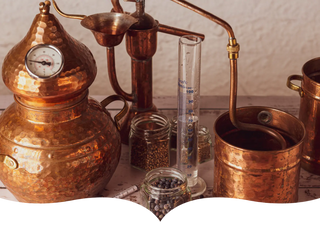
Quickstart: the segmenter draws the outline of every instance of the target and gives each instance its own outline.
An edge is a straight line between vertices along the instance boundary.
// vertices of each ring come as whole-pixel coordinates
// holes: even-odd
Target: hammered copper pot
[[[300,167],[302,144],[305,137],[305,128],[301,121],[295,117],[285,112],[273,108],[263,107],[244,107],[237,109],[237,117],[241,122],[255,124],[263,124],[278,131],[284,138],[287,146],[285,149],[281,149],[280,143],[267,134],[260,132],[245,131],[236,129],[230,121],[229,112],[225,113],[218,118],[214,125],[215,139],[214,180],[213,195],[217,197],[226,197],[243,199],[262,202],[275,203],[298,202],[298,194]]]
[[[121,151],[121,143],[120,134],[110,116],[97,101],[90,99],[85,95],[78,103],[65,107],[40,109],[26,106],[17,98],[15,103],[8,107],[0,117],[0,152],[7,157],[7,163],[0,163],[0,179],[7,188],[20,202],[57,202],[96,196],[108,183],[118,164]],[[11,163],[16,161],[16,165]]]
[[[300,98],[301,96],[300,102],[299,119],[304,123],[306,130],[306,137],[305,141],[303,145],[303,149],[302,168],[312,173],[320,175],[320,136],[319,132],[320,128],[320,63],[320,57],[308,61],[303,65],[302,70],[302,75],[293,75],[288,77],[287,86],[291,89],[299,92]],[[293,84],[292,81],[295,80],[301,81],[301,87]]]
[[[4,60],[2,72],[4,83],[14,94],[15,102],[8,107],[0,116],[0,179],[10,192],[16,197],[18,201],[43,203],[52,202],[58,202],[96,196],[107,185],[117,167],[120,158],[121,150],[120,126],[119,121],[128,109],[126,102],[121,96],[116,95],[108,97],[100,103],[93,99],[88,97],[88,88],[95,78],[97,71],[95,60],[87,47],[70,36],[63,28],[54,15],[49,13],[50,1],[40,4],[40,13],[36,16],[26,37],[9,52]],[[62,71],[58,77],[50,79],[41,80],[30,77],[25,66],[24,58],[28,50],[38,44],[48,44],[59,48],[65,59],[65,63]],[[124,108],[113,120],[105,107],[114,100],[123,100],[125,104]]]

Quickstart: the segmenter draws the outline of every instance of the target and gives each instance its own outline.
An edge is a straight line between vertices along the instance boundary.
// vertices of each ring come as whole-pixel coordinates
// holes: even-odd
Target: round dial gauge
[[[30,49],[27,53],[25,57],[25,65],[28,72],[31,77],[44,80],[46,79],[50,79],[59,75],[62,70],[64,63],[64,59],[62,54],[59,49],[51,45],[45,44],[38,44]]]

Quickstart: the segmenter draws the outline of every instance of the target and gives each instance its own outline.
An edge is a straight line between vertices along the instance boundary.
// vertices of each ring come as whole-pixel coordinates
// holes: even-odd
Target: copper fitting
[[[229,40],[229,44],[227,45],[228,57],[228,58],[232,60],[234,59],[238,59],[239,56],[240,46],[237,42],[235,38],[230,38]]]

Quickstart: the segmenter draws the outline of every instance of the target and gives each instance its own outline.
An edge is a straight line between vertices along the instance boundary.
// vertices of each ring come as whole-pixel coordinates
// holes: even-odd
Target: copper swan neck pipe
[[[190,3],[184,0],[170,0],[178,4],[195,12],[207,18],[212,21],[213,21],[221,26],[226,29],[227,33],[230,38],[234,38],[235,37],[233,31],[231,27],[228,23],[214,15],[209,12],[202,9],[197,6]]]
[[[250,131],[260,131],[272,136],[274,138],[281,144],[281,148],[284,149],[286,148],[286,142],[282,135],[276,131],[268,127],[261,125],[255,124],[243,123],[238,120],[236,116],[237,87],[237,77],[238,73],[237,72],[237,63],[238,53],[240,49],[239,45],[236,41],[234,33],[231,27],[228,23],[212,14],[184,0],[170,0],[203,16],[216,23],[223,27],[227,31],[229,38],[229,43],[227,46],[228,55],[230,60],[230,90],[229,109],[229,113],[230,119],[233,125],[237,128],[241,130]]]
[[[113,7],[112,11],[120,13],[124,13],[123,9],[120,4],[119,1],[120,0],[111,0],[111,4],[112,2]]]

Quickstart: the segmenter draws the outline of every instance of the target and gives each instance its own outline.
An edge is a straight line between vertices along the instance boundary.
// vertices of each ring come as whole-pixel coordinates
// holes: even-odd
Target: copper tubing
[[[207,18],[212,21],[213,21],[221,26],[226,29],[230,38],[234,38],[235,37],[233,31],[231,27],[228,23],[212,14],[200,8],[199,7],[188,2],[183,0],[170,0],[178,4],[195,12]]]
[[[57,4],[56,4],[55,0],[52,0],[53,4],[54,7],[59,14],[64,17],[73,19],[77,19],[82,20],[88,16],[85,15],[71,14],[67,14],[61,11]]]
[[[268,127],[260,125],[254,124],[243,123],[239,121],[236,116],[236,110],[237,88],[237,60],[238,56],[239,46],[236,42],[235,36],[233,31],[231,27],[228,23],[223,20],[204,10],[184,0],[170,0],[203,16],[225,28],[227,32],[229,37],[229,41],[227,49],[228,49],[230,62],[230,92],[229,107],[230,119],[233,125],[237,128],[241,130],[252,131],[260,131],[268,134],[275,138],[281,145],[281,148],[284,149],[286,148],[286,142],[280,134],[274,130]]]
[[[203,34],[197,33],[190,31],[184,30],[161,24],[159,24],[159,30],[157,31],[161,32],[177,36],[190,35],[194,35],[201,38],[203,40],[205,39],[205,35]]]
[[[119,1],[120,0],[111,0],[113,7],[112,11],[119,13],[124,13],[123,9],[120,4]]]
[[[281,144],[281,148],[284,149],[286,148],[286,142],[282,135],[270,128],[265,126],[255,124],[243,123],[238,120],[236,116],[236,112],[237,90],[237,60],[235,59],[231,59],[230,62],[230,72],[231,70],[230,79],[230,98],[229,103],[230,115],[230,119],[233,125],[239,129],[241,130],[252,131],[258,131],[266,133],[270,135],[274,138]]]
[[[114,47],[108,47],[106,48],[107,52],[107,61],[109,78],[111,85],[114,90],[116,94],[123,96],[127,101],[133,101],[133,95],[131,94],[129,94],[124,91],[123,91],[118,82],[116,73],[115,62],[115,56]]]

